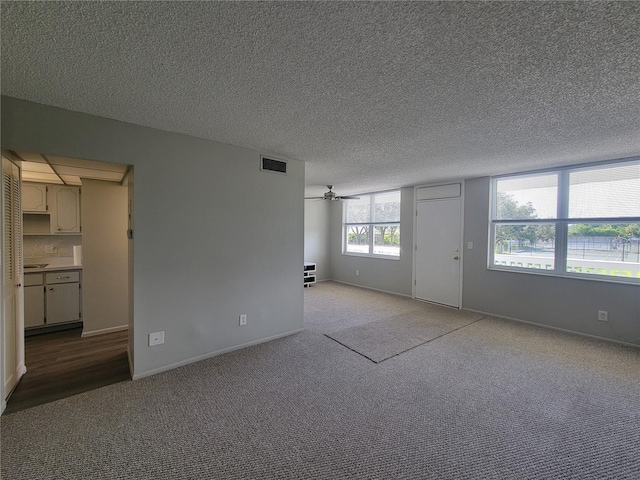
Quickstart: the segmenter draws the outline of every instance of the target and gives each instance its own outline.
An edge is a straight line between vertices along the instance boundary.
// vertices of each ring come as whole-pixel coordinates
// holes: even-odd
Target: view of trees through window
[[[366,195],[361,195],[359,199],[347,200],[345,208],[345,252],[354,253],[397,257],[400,253],[400,191]]]
[[[640,279],[640,200],[638,192],[640,185],[640,162],[627,164],[566,171],[571,181],[568,194],[563,196],[558,184],[559,173],[498,178],[494,187],[493,239],[493,265],[500,266],[621,277]],[[574,218],[557,218],[558,198],[567,198],[564,211],[569,211]],[[566,265],[556,265],[556,259],[566,257]],[[557,245],[557,238],[566,238],[561,245]],[[539,215],[538,209],[543,210],[545,214]]]

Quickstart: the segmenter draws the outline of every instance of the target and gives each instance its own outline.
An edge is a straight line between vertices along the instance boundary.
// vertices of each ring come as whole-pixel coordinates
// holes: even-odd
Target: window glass
[[[539,269],[555,275],[590,277],[629,283],[640,283],[640,160],[635,160],[596,165],[564,168],[549,172],[507,176],[494,179],[492,201],[490,268],[519,270],[532,272]]]
[[[630,164],[607,166],[595,168],[584,168],[570,172],[569,207],[569,218],[640,217],[640,162]]]
[[[377,194],[374,196],[375,200],[374,215],[373,221],[378,223],[381,222],[400,222],[400,192],[388,192],[390,193]]]
[[[360,195],[358,199],[348,200],[346,208],[346,223],[369,223],[371,220],[371,212],[370,203],[371,199],[369,195]]]
[[[494,240],[494,265],[550,270],[555,269],[555,239],[556,233],[554,224],[515,224],[503,225],[497,224],[495,228]]]
[[[495,218],[504,220],[541,219],[557,218],[557,204],[558,174],[554,174],[529,175],[525,176],[501,178],[496,180],[496,193]]]
[[[567,263],[566,272],[592,274],[619,277],[640,278],[640,223],[622,224],[577,224],[568,225]]]
[[[343,210],[344,246],[343,253],[349,253],[368,256],[393,258],[398,259],[400,255],[400,225],[401,191],[394,191],[364,195],[359,195],[359,199],[351,199],[347,200]]]
[[[365,253],[369,253],[369,225],[357,225],[353,226],[347,226],[346,233],[347,238],[346,247],[346,252]]]
[[[382,226],[376,225],[374,228],[374,238],[373,253],[376,254],[392,256],[400,256],[400,230],[399,225],[388,225]]]

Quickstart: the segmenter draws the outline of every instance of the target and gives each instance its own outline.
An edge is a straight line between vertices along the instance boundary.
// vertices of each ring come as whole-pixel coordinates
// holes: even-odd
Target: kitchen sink
[[[41,264],[25,264],[24,267],[25,269],[38,268],[44,268],[48,266],[48,264],[47,263],[43,263]]]

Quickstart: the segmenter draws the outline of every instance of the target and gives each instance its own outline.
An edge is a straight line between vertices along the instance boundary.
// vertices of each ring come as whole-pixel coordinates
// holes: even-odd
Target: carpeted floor
[[[422,302],[416,302],[416,310],[392,316],[382,320],[374,321],[325,334],[330,338],[376,363],[379,363],[392,357],[469,325],[483,318],[483,315],[472,312],[461,311],[456,309]]]
[[[640,479],[640,350],[633,349],[488,317],[377,364],[324,336],[331,332],[415,310],[417,301],[327,282],[305,289],[305,332],[214,358],[134,382],[124,382],[1,417],[1,471],[3,479],[499,479]]]

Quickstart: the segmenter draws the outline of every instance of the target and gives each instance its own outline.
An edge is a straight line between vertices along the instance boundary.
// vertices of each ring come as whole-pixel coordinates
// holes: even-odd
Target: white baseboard
[[[267,342],[295,334],[303,331],[306,329],[302,328],[258,340],[226,348],[180,361],[154,369],[139,373],[134,373],[132,377],[133,380],[137,380],[176,368],[200,361],[227,353],[237,350]]]
[[[412,295],[409,295],[391,291],[376,288],[358,284],[346,282],[344,281],[333,279],[328,279],[324,281],[328,280],[347,285],[366,289],[380,292],[389,294],[396,295],[408,298],[413,298]]]
[[[622,345],[627,347],[640,348],[640,344],[628,342],[623,340],[617,340],[605,337],[598,336],[585,333],[562,328],[539,323],[496,314],[467,308],[463,308],[463,310],[477,313],[492,317],[526,324],[566,333],[594,339],[617,344]]]
[[[97,330],[95,330],[87,332],[83,330],[81,337],[89,337],[99,335],[121,331],[128,330],[128,325],[123,325],[121,326],[111,327],[103,329]]]

